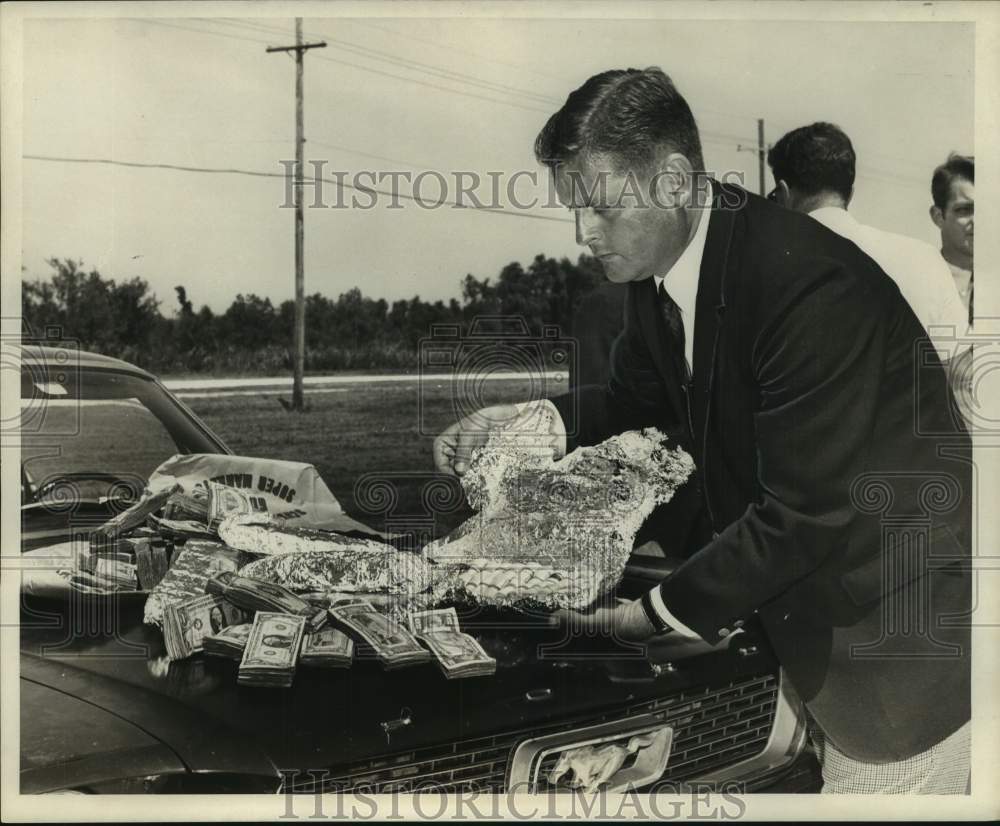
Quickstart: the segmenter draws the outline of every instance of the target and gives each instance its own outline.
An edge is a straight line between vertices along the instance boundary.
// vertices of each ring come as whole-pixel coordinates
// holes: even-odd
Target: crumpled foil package
[[[667,448],[665,435],[653,428],[619,434],[596,446],[580,448],[557,462],[534,446],[525,447],[519,433],[501,429],[491,434],[487,444],[474,455],[462,481],[469,503],[480,512],[444,538],[425,546],[424,557],[435,565],[434,593],[441,599],[469,599],[482,604],[505,607],[530,605],[545,608],[584,608],[618,585],[632,549],[635,534],[656,505],[669,501],[695,468],[692,458],[680,448]]]
[[[239,575],[278,584],[296,592],[317,595],[361,595],[380,599],[380,609],[404,622],[408,611],[430,607],[429,600],[432,566],[419,554],[400,550],[387,543],[314,529],[291,527],[257,515],[236,515],[225,518],[219,525],[220,536],[231,547],[257,557],[240,567]]]
[[[144,608],[144,622],[162,627],[164,613],[168,605],[178,604],[203,595],[208,579],[220,572],[237,570],[240,557],[239,552],[218,542],[191,539],[176,552],[166,573],[147,598]]]

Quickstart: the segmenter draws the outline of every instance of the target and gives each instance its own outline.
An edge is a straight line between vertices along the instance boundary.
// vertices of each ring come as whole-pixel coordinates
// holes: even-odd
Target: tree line
[[[46,261],[53,271],[46,278],[22,279],[22,317],[26,334],[37,341],[57,338],[78,342],[81,348],[121,358],[157,373],[267,373],[291,370],[294,302],[290,300],[275,306],[269,298],[239,293],[225,311],[218,314],[204,304],[198,310],[186,286],[176,286],[176,312],[167,313],[144,279],[136,277],[116,282],[74,260],[53,258]],[[536,336],[545,325],[557,325],[565,332],[582,298],[604,280],[598,261],[582,254],[576,262],[537,255],[526,268],[516,261],[505,266],[495,278],[467,275],[460,283],[460,298],[425,302],[419,295],[391,302],[366,296],[356,286],[333,299],[317,292],[306,297],[306,371],[394,369],[416,368],[420,341],[429,336],[433,325],[453,324],[467,331],[474,320],[486,316],[520,316]]]

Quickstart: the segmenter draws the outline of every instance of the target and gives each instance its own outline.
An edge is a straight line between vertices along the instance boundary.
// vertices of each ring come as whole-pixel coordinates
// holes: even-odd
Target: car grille
[[[610,710],[602,714],[496,734],[488,737],[458,741],[433,747],[386,755],[328,772],[294,777],[284,789],[289,792],[354,791],[381,793],[425,790],[499,792],[504,790],[508,763],[515,747],[525,739],[654,712],[664,714],[664,723],[674,728],[673,745],[664,779],[675,781],[688,780],[720,770],[759,754],[766,746],[775,717],[779,687],[776,675],[772,673],[690,689],[671,696]],[[555,755],[548,757],[540,766],[541,790],[546,789],[545,778],[557,759]]]

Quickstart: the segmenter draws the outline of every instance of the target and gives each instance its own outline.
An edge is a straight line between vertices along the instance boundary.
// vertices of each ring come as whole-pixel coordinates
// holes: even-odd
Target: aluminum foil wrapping
[[[469,501],[480,512],[446,537],[424,547],[424,557],[435,565],[434,594],[440,599],[470,599],[482,604],[501,606],[532,605],[550,608],[584,608],[618,585],[632,549],[635,534],[656,505],[668,501],[694,470],[694,462],[684,450],[667,448],[665,436],[654,428],[620,434],[596,446],[581,448],[558,461],[522,441],[520,433],[499,430],[473,458],[462,483]]]
[[[421,556],[387,546],[377,549],[373,547],[378,543],[361,543],[333,550],[319,550],[268,556],[245,565],[239,571],[240,575],[280,584],[294,591],[334,591],[344,593],[352,593],[406,595],[426,590],[430,582],[430,566]]]

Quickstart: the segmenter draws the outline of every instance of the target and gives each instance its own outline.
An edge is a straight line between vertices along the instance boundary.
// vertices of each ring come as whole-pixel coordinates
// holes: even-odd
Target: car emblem
[[[536,792],[554,789],[581,789],[587,792],[603,791],[614,792],[640,788],[658,780],[665,772],[673,740],[673,728],[665,723],[663,714],[649,714],[527,740],[518,746],[511,761],[508,788]]]

